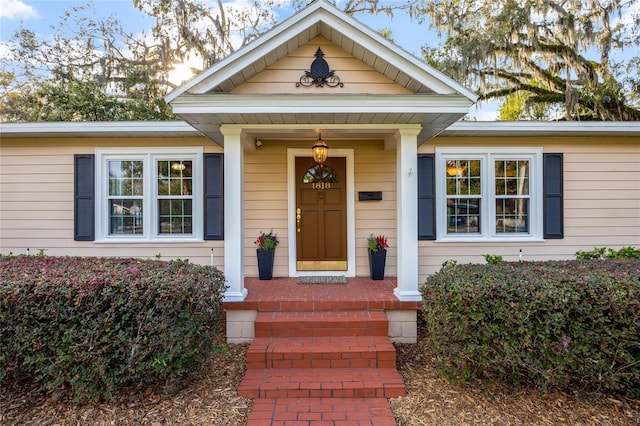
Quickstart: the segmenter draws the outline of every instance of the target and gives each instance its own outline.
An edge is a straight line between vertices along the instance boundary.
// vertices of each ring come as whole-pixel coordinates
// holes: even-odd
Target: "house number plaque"
[[[331,187],[331,183],[327,182],[314,182],[312,185],[313,189],[319,190],[330,189]]]

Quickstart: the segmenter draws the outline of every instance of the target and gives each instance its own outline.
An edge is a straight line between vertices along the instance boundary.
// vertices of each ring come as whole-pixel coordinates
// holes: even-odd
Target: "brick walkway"
[[[308,425],[321,426],[325,425],[356,426],[374,425],[379,426],[397,426],[387,399],[383,398],[279,398],[277,399],[257,399],[254,404],[248,424],[249,426],[286,425]]]
[[[416,309],[420,305],[415,302],[400,302],[393,294],[395,279],[376,281],[360,278],[350,278],[347,284],[297,284],[295,279],[283,278],[265,281],[249,278],[244,283],[250,294],[243,303],[224,304],[226,309],[254,309],[259,311],[255,323],[255,338],[247,352],[247,371],[238,391],[240,395],[254,399],[254,405],[247,426],[279,425],[288,426],[334,426],[397,425],[387,399],[405,395],[405,386],[397,370],[395,349],[388,336],[388,324],[384,309]]]

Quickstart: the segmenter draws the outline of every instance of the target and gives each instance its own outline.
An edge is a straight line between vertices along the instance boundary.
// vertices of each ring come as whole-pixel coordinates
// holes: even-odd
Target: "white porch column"
[[[243,200],[243,180],[244,158],[243,146],[241,140],[242,129],[221,126],[220,130],[224,137],[224,273],[228,286],[224,296],[224,302],[236,302],[243,301],[247,295],[247,291],[244,286],[243,219],[244,215]]]
[[[398,265],[397,284],[394,294],[402,301],[421,301],[421,296],[418,289],[418,242],[417,235],[418,229],[417,206],[417,138],[420,128],[398,129],[397,140],[397,230],[398,246],[397,261]]]

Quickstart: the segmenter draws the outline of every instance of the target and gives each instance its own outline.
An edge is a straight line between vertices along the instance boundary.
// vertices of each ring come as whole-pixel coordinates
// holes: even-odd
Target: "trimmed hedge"
[[[0,258],[0,382],[28,380],[42,385],[43,389],[56,393],[65,389],[71,389],[77,400],[96,400],[103,397],[112,398],[118,389],[140,383],[159,382],[171,389],[176,387],[184,375],[199,368],[214,348],[222,313],[220,305],[225,287],[223,274],[215,268],[176,261],[166,262],[135,259],[19,256]]]
[[[630,246],[626,246],[616,250],[611,248],[601,247],[594,247],[594,250],[586,251],[580,250],[576,252],[576,259],[580,260],[597,259],[612,259],[616,260],[623,259],[640,259],[640,248]]]
[[[470,378],[491,378],[518,385],[532,385],[544,390],[551,386],[590,392],[605,390],[628,393],[640,398],[640,259],[611,261],[594,260],[551,262],[500,263],[493,265],[452,265],[429,277],[422,288],[424,315],[433,349],[445,375],[454,380]]]

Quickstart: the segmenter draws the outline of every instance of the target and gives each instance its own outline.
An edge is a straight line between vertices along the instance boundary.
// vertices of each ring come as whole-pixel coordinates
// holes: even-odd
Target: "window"
[[[495,220],[496,222],[496,233],[529,233],[529,201],[530,197],[529,190],[529,178],[530,162],[527,158],[519,160],[495,160],[493,164],[495,168],[495,186],[496,208]]]
[[[103,241],[190,241],[202,239],[202,196],[197,194],[202,194],[202,149],[180,150],[169,149],[149,151],[135,150],[98,150],[96,162],[96,216],[97,220],[96,239]]]
[[[451,241],[494,240],[498,241],[537,240],[542,239],[542,152],[538,149],[495,149],[475,150],[451,148],[453,149],[436,149],[436,185],[437,191],[436,224],[438,240]]]
[[[338,183],[337,172],[332,167],[321,164],[316,164],[307,170],[303,177],[303,184],[314,183]]]
[[[144,169],[144,162],[139,160],[135,161],[127,160],[107,160],[107,165],[109,173],[108,180],[109,235],[123,234],[121,235],[141,235],[143,232],[143,204],[144,188],[143,190],[144,179],[143,175]]]
[[[159,234],[192,234],[193,206],[193,161],[184,160],[164,161],[157,161],[157,171],[156,175],[157,181],[158,210],[159,214]]]

